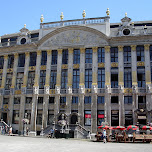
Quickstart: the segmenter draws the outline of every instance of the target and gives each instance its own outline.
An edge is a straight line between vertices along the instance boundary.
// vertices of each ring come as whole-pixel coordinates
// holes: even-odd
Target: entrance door
[[[72,115],[71,118],[71,124],[76,124],[76,123],[78,120],[77,115]]]
[[[2,117],[3,121],[7,123],[7,113],[2,113]]]
[[[119,111],[117,110],[112,110],[111,113],[111,126],[119,126]]]

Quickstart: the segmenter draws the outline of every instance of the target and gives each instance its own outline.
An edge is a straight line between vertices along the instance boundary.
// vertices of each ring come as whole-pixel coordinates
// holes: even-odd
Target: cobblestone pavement
[[[46,152],[102,152],[100,151],[109,152],[137,152],[135,151],[142,152],[151,152],[152,150],[152,144],[147,143],[141,144],[143,143],[138,144],[140,143],[107,143],[105,144],[101,142],[93,142],[86,140],[65,139],[53,139],[43,138],[35,137],[37,138],[26,137],[12,136],[8,136],[0,135],[0,152]]]

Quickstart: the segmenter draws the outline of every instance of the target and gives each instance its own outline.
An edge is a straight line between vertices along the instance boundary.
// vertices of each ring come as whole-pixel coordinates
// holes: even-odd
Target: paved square
[[[107,143],[105,144],[101,142],[91,142],[87,140],[64,139],[56,139],[40,138],[36,137],[36,138],[27,137],[11,136],[6,136],[0,135],[0,152],[46,152],[103,152],[101,151],[106,152],[137,152],[135,151],[142,152],[151,152],[152,150],[152,144],[147,143],[149,144],[143,143],[145,144],[139,143],[141,144],[133,143]]]

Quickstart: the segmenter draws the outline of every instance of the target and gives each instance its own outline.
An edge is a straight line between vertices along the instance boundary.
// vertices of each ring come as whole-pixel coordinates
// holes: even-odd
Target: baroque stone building
[[[121,125],[126,126],[130,124],[145,124],[152,121],[152,104],[151,100],[152,96],[151,84],[152,46],[152,21],[146,21],[132,22],[126,13],[120,23],[110,23],[109,10],[107,10],[107,16],[95,18],[85,18],[85,12],[83,12],[83,19],[71,20],[63,21],[63,14],[61,14],[61,21],[55,22],[43,23],[43,15],[41,19],[40,29],[32,31],[30,31],[24,26],[19,33],[10,34],[1,36],[0,47],[0,118],[13,127],[18,133],[22,133],[23,129],[23,122],[24,118],[29,120],[28,126],[30,130],[30,134],[34,135],[53,123],[56,124],[64,117],[69,124],[78,124],[94,133],[97,131],[97,127],[103,122],[107,122],[110,126]]]

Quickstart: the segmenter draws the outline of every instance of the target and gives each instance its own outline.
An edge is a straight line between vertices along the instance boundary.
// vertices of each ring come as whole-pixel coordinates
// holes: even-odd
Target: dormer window
[[[130,33],[130,29],[124,29],[123,32],[124,35],[129,35]]]
[[[21,44],[25,44],[26,42],[26,38],[22,38],[20,42]]]

